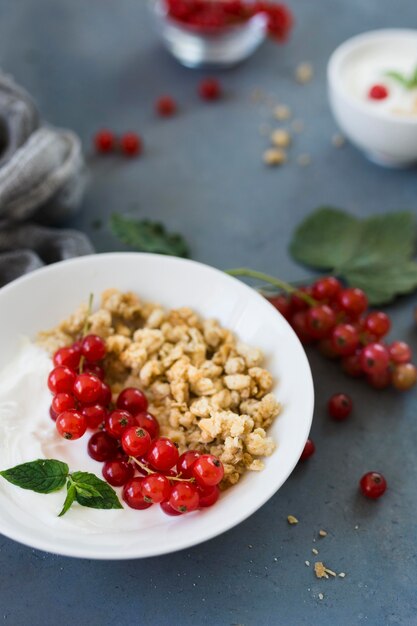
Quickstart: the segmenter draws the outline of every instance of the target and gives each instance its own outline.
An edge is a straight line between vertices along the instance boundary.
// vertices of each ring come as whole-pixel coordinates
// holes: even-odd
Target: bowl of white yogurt
[[[417,163],[417,30],[405,29],[383,29],[364,33],[347,40],[334,51],[329,60],[327,72],[330,105],[335,118],[341,129],[354,145],[364,152],[369,159],[381,165],[392,167],[407,167]]]

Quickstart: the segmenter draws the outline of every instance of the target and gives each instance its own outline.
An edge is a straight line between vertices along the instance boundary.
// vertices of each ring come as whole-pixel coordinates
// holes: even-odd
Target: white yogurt
[[[0,470],[40,458],[54,458],[65,462],[69,465],[70,471],[82,470],[92,472],[101,478],[101,464],[90,458],[87,453],[88,431],[83,438],[75,441],[68,441],[59,436],[49,414],[51,395],[47,387],[47,378],[52,366],[51,360],[45,352],[28,340],[22,340],[22,344],[15,358],[0,373]],[[59,528],[87,533],[131,531],[138,528],[138,515],[144,515],[149,511],[137,511],[127,508],[123,510],[94,510],[76,504],[61,518],[56,517],[62,508],[66,493],[65,489],[54,494],[38,494],[12,485],[0,476],[0,490],[24,511],[51,528]]]

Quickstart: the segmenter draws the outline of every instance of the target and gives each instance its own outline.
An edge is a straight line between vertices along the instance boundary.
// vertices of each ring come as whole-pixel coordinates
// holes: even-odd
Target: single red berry
[[[79,411],[73,410],[69,410],[61,413],[56,420],[56,427],[59,434],[66,439],[71,440],[76,440],[83,436],[87,428],[86,418]]]
[[[52,404],[49,409],[49,413],[52,420],[55,422],[58,416],[58,412],[57,414],[53,409]]]
[[[73,392],[77,399],[83,404],[94,404],[100,401],[102,390],[102,381],[94,375],[87,373],[83,373],[76,376],[73,388]]]
[[[404,391],[408,390],[416,384],[417,380],[417,369],[414,364],[410,363],[402,363],[395,366],[392,375],[392,384],[397,390]]]
[[[387,370],[389,363],[389,353],[385,346],[379,343],[371,343],[363,347],[361,354],[361,363],[363,371],[368,374],[375,374]]]
[[[266,12],[268,20],[267,29],[268,27],[268,34],[274,39],[281,43],[283,43],[288,37],[293,25],[293,15],[286,5],[260,2],[261,3],[255,3],[263,7],[263,12]]]
[[[347,356],[344,356],[341,361],[343,371],[349,376],[354,378],[358,378],[364,375],[361,363],[361,349],[357,349],[355,353]]]
[[[142,151],[142,142],[140,137],[136,133],[130,132],[123,135],[120,140],[120,146],[122,151],[126,156],[131,157],[138,156]]]
[[[218,485],[213,486],[211,487],[203,488],[197,484],[197,489],[199,496],[199,508],[206,508],[212,506],[216,503],[219,498],[220,492]]]
[[[144,479],[141,477],[134,477],[125,484],[122,493],[122,497],[128,506],[134,509],[143,510],[149,508],[153,504],[145,500],[141,490],[141,486]]]
[[[170,502],[161,502],[160,505],[161,510],[166,514],[170,516],[177,516],[182,515],[182,513],[173,509],[169,503]]]
[[[389,94],[387,87],[381,84],[374,84],[369,90],[368,95],[370,99],[377,100],[382,100],[387,98]]]
[[[147,411],[148,406],[148,402],[146,397],[144,393],[140,390],[132,387],[124,389],[118,396],[116,404],[117,408],[128,411],[133,415]]]
[[[354,354],[359,344],[359,335],[355,327],[350,324],[338,324],[333,330],[331,338],[333,347],[336,353],[341,356],[346,356]]]
[[[391,325],[390,317],[383,312],[379,311],[374,311],[367,315],[364,321],[364,326],[367,331],[375,336],[379,338],[385,336],[389,332]]]
[[[162,96],[156,101],[155,108],[158,115],[166,117],[171,116],[177,112],[177,106],[175,101],[172,97],[168,96]]]
[[[51,392],[55,395],[59,393],[72,393],[76,376],[75,372],[69,368],[65,366],[58,366],[53,369],[49,375],[48,380],[48,386]]]
[[[178,473],[180,474],[182,478],[191,478],[193,475],[192,471],[192,467],[194,463],[201,455],[198,451],[194,450],[188,450],[181,455],[178,460],[176,465]]]
[[[350,414],[353,408],[353,404],[351,398],[347,395],[342,393],[338,393],[333,395],[328,402],[328,410],[329,414],[334,420],[341,421],[345,420]]]
[[[94,434],[93,434],[88,443],[88,453],[94,460],[102,462],[103,461],[107,461],[115,458],[118,451],[116,440],[102,430]]]
[[[172,508],[182,513],[190,512],[196,510],[199,505],[199,495],[196,486],[187,482],[179,482],[172,487],[171,493],[168,502]]]
[[[307,327],[307,311],[298,311],[292,315],[289,321],[293,329],[297,335],[302,344],[306,344],[311,343],[312,339]]]
[[[310,308],[307,313],[306,326],[309,333],[314,339],[322,339],[327,336],[336,324],[336,316],[333,310],[328,305],[324,304],[322,305],[318,305]]]
[[[178,450],[175,444],[170,439],[162,437],[153,441],[146,457],[151,467],[158,471],[165,472],[171,469],[177,463],[179,456]]]
[[[342,289],[342,286],[339,280],[331,276],[319,279],[315,282],[312,287],[312,294],[313,298],[319,301],[332,301],[338,296]]]
[[[76,408],[76,404],[74,396],[68,393],[58,393],[53,399],[51,405],[52,409],[56,415],[68,410]]]
[[[106,129],[103,129],[96,133],[94,137],[94,144],[97,151],[101,153],[108,153],[113,151],[116,144],[115,137],[114,133]]]
[[[316,448],[314,443],[312,439],[308,438],[310,439],[307,439],[306,443],[300,457],[300,461],[304,461],[311,457],[315,452]]]
[[[55,366],[65,366],[75,371],[79,366],[81,355],[81,351],[73,346],[68,346],[59,349],[54,353],[53,361]]]
[[[397,364],[403,363],[407,363],[411,360],[412,356],[412,352],[410,346],[406,343],[402,341],[395,341],[390,345],[388,347],[389,354],[391,361]]]
[[[149,475],[144,478],[141,487],[144,498],[147,502],[158,503],[169,500],[171,493],[171,486],[167,477],[162,474],[155,473]]]
[[[92,405],[83,407],[81,411],[85,418],[87,423],[87,427],[94,430],[98,428],[102,424],[103,424],[107,416],[107,412],[106,408],[99,404]]]
[[[388,367],[387,369],[370,374],[367,375],[367,381],[370,385],[376,389],[382,389],[386,388],[390,385],[392,376],[390,371]]]
[[[109,405],[112,399],[112,394],[110,386],[106,383],[102,381],[101,382],[101,386],[99,398],[98,400],[99,404],[100,404],[106,407]]]
[[[159,423],[155,417],[151,414],[147,412],[142,412],[135,415],[134,418],[138,426],[148,431],[151,439],[156,439],[159,435]]]
[[[105,372],[104,368],[97,363],[84,362],[83,367],[83,372],[85,373],[89,373],[94,375],[98,378],[103,381],[105,377]]]
[[[130,426],[123,431],[121,438],[122,447],[125,453],[129,455],[129,456],[138,457],[145,455],[149,449],[151,442],[151,437],[147,431],[137,426]]]
[[[134,477],[134,469],[132,465],[124,460],[120,460],[110,460],[105,462],[102,469],[102,473],[105,480],[111,485],[115,487],[119,487],[124,485]]]
[[[129,412],[122,410],[115,410],[106,416],[105,427],[106,431],[113,437],[117,439],[121,437],[123,433],[126,429],[137,425],[135,419]]]
[[[368,498],[373,499],[377,499],[382,496],[385,492],[387,488],[387,483],[383,475],[377,472],[372,471],[365,474],[362,477],[359,484],[362,494]]]
[[[100,361],[105,358],[106,352],[106,345],[104,340],[100,337],[96,335],[91,334],[84,337],[81,344],[81,350],[82,354],[88,362],[93,363]]]
[[[220,84],[218,80],[213,78],[206,78],[199,83],[198,90],[199,94],[202,99],[207,100],[214,100],[218,99],[221,95],[221,88]]]
[[[341,291],[338,296],[338,303],[341,309],[348,315],[350,319],[354,320],[358,319],[363,312],[368,308],[368,300],[364,292],[357,288],[348,288]]]
[[[303,286],[298,288],[296,292],[291,295],[290,300],[291,311],[294,312],[303,311],[309,308],[308,302],[299,295],[303,293],[312,296],[312,287],[308,286]]]
[[[275,296],[267,297],[268,301],[287,319],[290,317],[291,309],[290,301],[288,297],[282,294]]]
[[[200,456],[194,463],[192,467],[192,473],[197,482],[204,487],[208,487],[216,485],[223,479],[224,473],[224,469],[220,460],[216,457],[210,454],[206,454]]]

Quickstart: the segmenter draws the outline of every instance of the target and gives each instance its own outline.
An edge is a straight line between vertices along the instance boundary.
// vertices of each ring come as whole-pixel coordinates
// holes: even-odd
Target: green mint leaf
[[[140,220],[117,214],[112,214],[110,221],[110,227],[112,231],[121,241],[137,250],[142,251],[169,255],[183,257],[189,257],[189,252],[188,246],[182,235],[176,234],[168,233],[163,225],[157,222],[152,222],[148,220]]]
[[[358,269],[348,270],[344,276],[348,283],[364,290],[367,295],[371,305],[377,305],[386,304],[393,300],[395,296],[409,293],[417,288],[417,264],[413,261],[404,261],[396,264],[380,265],[372,265]]]
[[[399,72],[395,71],[386,71],[385,75],[400,83],[404,88],[408,89],[409,87],[409,81],[407,77]]]
[[[62,509],[58,516],[59,517],[63,516],[69,509],[73,503],[75,499],[76,493],[76,489],[74,485],[68,481],[67,486],[67,495]]]
[[[86,472],[75,472],[70,475],[75,488],[75,498],[77,502],[83,506],[99,509],[119,509],[123,508],[119,501],[116,493],[108,483],[100,479],[93,474]],[[99,495],[94,495],[96,493]]]
[[[69,471],[68,465],[58,460],[48,459],[39,459],[34,461],[15,466],[15,467],[1,471],[0,475],[11,483],[24,489],[46,494],[56,491],[62,488],[65,484]]]

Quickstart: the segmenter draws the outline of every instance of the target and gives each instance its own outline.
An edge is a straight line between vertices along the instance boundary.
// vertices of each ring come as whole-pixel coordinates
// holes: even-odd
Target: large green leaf
[[[46,494],[56,491],[62,488],[65,484],[69,471],[68,465],[58,460],[48,459],[39,459],[34,461],[21,464],[9,469],[0,472],[0,475],[11,483],[24,489]]]

